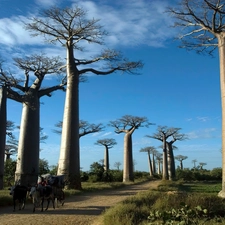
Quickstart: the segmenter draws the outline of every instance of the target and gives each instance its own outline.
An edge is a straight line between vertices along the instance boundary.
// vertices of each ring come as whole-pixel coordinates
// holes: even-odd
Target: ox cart
[[[45,175],[40,176],[43,177],[47,184],[48,186],[49,184],[52,188],[52,191],[54,195],[54,198],[56,202],[56,206],[57,204],[57,207],[59,202],[63,207],[65,200],[65,194],[63,190],[65,185],[64,179],[64,175],[57,175],[59,176],[47,174]]]

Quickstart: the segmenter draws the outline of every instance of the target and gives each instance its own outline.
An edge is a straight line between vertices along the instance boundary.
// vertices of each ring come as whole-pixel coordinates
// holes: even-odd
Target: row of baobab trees
[[[143,65],[141,61],[129,61],[117,51],[109,49],[100,50],[98,55],[84,59],[84,57],[78,58],[80,53],[85,52],[85,43],[103,45],[103,38],[106,34],[96,19],[87,19],[85,11],[78,6],[74,8],[51,8],[40,13],[40,17],[34,17],[24,26],[35,36],[41,35],[50,43],[58,43],[64,47],[66,51],[66,63],[62,63],[59,57],[47,58],[44,61],[42,56],[35,56],[19,59],[15,59],[16,66],[25,72],[25,79],[19,79],[10,72],[4,71],[2,67],[0,68],[1,98],[0,121],[1,125],[0,130],[0,160],[4,154],[5,139],[6,109],[6,97],[22,103],[23,107],[18,152],[18,159],[16,173],[16,179],[20,179],[25,184],[29,181],[35,181],[38,173],[39,145],[39,109],[40,105],[39,101],[42,96],[50,96],[53,91],[67,89],[66,93],[63,122],[60,154],[58,166],[58,174],[64,174],[69,182],[69,187],[77,189],[81,189],[81,183],[79,175],[80,166],[79,147],[79,109],[78,98],[79,82],[84,79],[85,74],[90,73],[97,75],[107,75],[119,71],[133,73],[138,69],[142,68]],[[219,0],[182,0],[174,7],[168,7],[166,13],[175,19],[174,27],[181,28],[181,34],[178,35],[178,39],[182,41],[181,47],[190,50],[195,50],[199,53],[208,52],[210,55],[217,47],[219,51],[222,110],[223,115],[225,108],[225,64],[224,60],[225,56],[225,40],[224,36],[225,32],[225,5],[223,1]],[[60,73],[62,76],[61,83],[55,86],[48,88],[40,88],[46,75]],[[222,166],[225,166],[225,117],[222,116],[222,145],[223,161]],[[221,197],[225,197],[225,171],[223,169]],[[124,181],[130,180],[130,176],[125,163],[124,170],[127,171],[124,177]],[[126,143],[129,147],[132,141],[131,137],[126,133],[125,138],[127,138]],[[0,162],[0,187],[2,187],[2,168],[3,162]],[[124,132],[121,127],[117,126],[117,121],[113,124],[117,132]],[[36,79],[31,85],[29,80],[30,72]],[[164,177],[168,177],[167,170],[163,167]],[[103,70],[99,69],[98,64],[103,62],[104,66],[100,65]],[[164,140],[163,148],[165,151],[167,143]],[[164,153],[163,158],[166,163],[166,157]],[[173,162],[167,162],[170,167]],[[129,148],[125,147],[124,150]]]
[[[152,135],[146,135],[147,137],[156,139],[162,142],[163,144],[161,147],[163,150],[163,153],[159,153],[154,146],[142,148],[139,152],[146,152],[148,157],[149,168],[150,176],[156,173],[155,168],[155,158],[158,163],[158,173],[161,174],[161,163],[163,166],[163,179],[175,179],[175,159],[180,162],[180,168],[183,169],[183,161],[188,157],[180,155],[174,157],[173,150],[177,148],[172,144],[179,139],[179,141],[187,139],[186,135],[180,133],[180,128],[166,127],[158,126],[157,132]],[[133,169],[134,167],[133,163],[132,148],[132,135],[135,130],[143,126],[147,127],[151,125],[148,121],[146,117],[137,117],[129,115],[126,115],[116,121],[112,121],[107,125],[115,127],[115,133],[125,133],[124,142],[124,168],[123,181],[134,181]],[[112,138],[98,139],[95,144],[98,145],[104,146],[105,150],[103,163],[105,171],[109,171],[109,149],[113,148],[117,143],[115,139]],[[84,120],[80,120],[79,127],[79,138],[92,133],[103,131],[104,127],[102,123],[96,124],[91,124]],[[63,122],[61,121],[54,125],[57,127],[53,131],[58,134],[62,135],[62,130]],[[15,150],[16,144],[12,145],[13,141],[9,141],[9,143],[6,147],[6,154],[10,155],[9,149]],[[8,128],[7,133],[9,133],[13,128],[12,122],[8,121]],[[46,136],[40,135],[41,139],[42,140],[46,139]],[[166,149],[162,148],[166,145]],[[151,157],[151,153],[152,155],[152,160]]]

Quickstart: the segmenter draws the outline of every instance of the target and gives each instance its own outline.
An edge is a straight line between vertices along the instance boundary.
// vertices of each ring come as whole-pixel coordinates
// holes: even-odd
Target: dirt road
[[[66,199],[64,206],[59,206],[59,208],[53,209],[51,204],[48,211],[41,212],[39,207],[37,208],[35,213],[32,213],[32,204],[27,204],[24,210],[19,211],[17,207],[16,212],[13,212],[13,207],[8,207],[0,208],[0,225],[16,225],[20,224],[29,225],[37,225],[41,224],[48,225],[101,225],[101,213],[106,209],[125,199],[126,198],[139,192],[148,190],[150,188],[156,188],[160,181],[150,181],[142,184],[134,185],[127,186],[116,190],[106,190],[99,192],[87,193],[77,196],[73,196]]]

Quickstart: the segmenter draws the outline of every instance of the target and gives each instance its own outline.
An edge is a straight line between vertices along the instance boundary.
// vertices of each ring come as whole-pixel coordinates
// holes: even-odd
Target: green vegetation
[[[169,180],[161,182],[157,189],[151,190],[147,192],[140,193],[127,199],[106,211],[103,220],[105,225],[110,225],[112,220],[114,225],[168,225],[173,224],[180,225],[199,224],[206,225],[225,224],[225,218],[224,220],[225,212],[224,210],[225,206],[225,201],[217,196],[218,193],[221,188],[221,183],[206,182],[199,182],[185,183],[181,181],[167,181]]]

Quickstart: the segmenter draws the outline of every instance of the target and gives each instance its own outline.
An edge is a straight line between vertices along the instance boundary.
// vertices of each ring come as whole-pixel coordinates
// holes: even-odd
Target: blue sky
[[[149,146],[156,146],[161,153],[159,141],[145,137],[145,135],[152,135],[156,130],[158,125],[182,128],[181,132],[187,134],[190,139],[174,143],[179,149],[174,151],[175,155],[189,156],[184,162],[184,167],[193,167],[192,160],[196,159],[197,163],[202,162],[207,163],[205,168],[210,169],[222,166],[221,153],[221,109],[218,54],[216,51],[213,58],[209,56],[204,56],[178,48],[179,43],[172,40],[178,31],[170,27],[172,20],[164,11],[166,6],[175,4],[175,1],[163,0],[126,0],[122,1],[118,0],[111,1],[103,0],[88,1],[50,0],[0,0],[0,54],[12,72],[17,72],[18,76],[23,76],[23,71],[16,71],[11,62],[13,57],[21,57],[33,53],[46,52],[49,56],[58,55],[65,58],[66,52],[61,46],[48,45],[42,41],[40,37],[36,38],[31,37],[28,31],[24,30],[22,21],[27,21],[28,17],[35,15],[41,10],[53,5],[61,7],[68,6],[72,7],[75,3],[88,10],[88,16],[100,19],[100,23],[109,34],[105,40],[105,45],[110,48],[121,50],[125,56],[132,60],[143,60],[144,68],[140,71],[140,75],[116,74],[105,76],[89,76],[87,83],[80,83],[80,119],[93,123],[102,123],[106,126],[109,121],[116,120],[124,115],[145,116],[156,125],[136,130],[133,135],[133,153],[136,170],[148,171],[147,154],[138,152],[140,149]],[[41,146],[40,158],[48,160],[50,165],[57,165],[60,147],[60,136],[52,132],[57,122],[62,120],[63,116],[65,93],[59,91],[54,93],[52,97],[42,97],[41,102],[41,126],[49,137]],[[89,170],[91,164],[104,158],[104,148],[94,144],[98,139],[107,138],[116,138],[117,144],[109,151],[110,163],[110,168],[114,169],[114,162],[123,162],[123,142],[124,134],[116,134],[110,126],[102,132],[80,138],[80,146],[81,166],[85,171]],[[22,104],[8,100],[8,119],[19,125],[22,108]],[[95,46],[87,45],[88,52],[80,56],[84,58],[101,50],[103,46]],[[50,86],[53,82],[51,76],[45,84]]]

